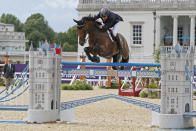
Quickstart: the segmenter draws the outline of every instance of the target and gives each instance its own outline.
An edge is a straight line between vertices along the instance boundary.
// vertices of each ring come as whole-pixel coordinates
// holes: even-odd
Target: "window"
[[[188,103],[185,105],[185,112],[190,112],[190,107]]]
[[[43,64],[43,60],[38,60],[38,64]]]
[[[170,75],[168,75],[168,80],[170,80]]]
[[[196,44],[196,26],[195,28],[195,46]]]
[[[42,103],[44,103],[44,94],[42,94]]]
[[[174,99],[171,99],[171,104],[174,104]]]
[[[43,79],[45,75],[43,71],[42,76]]]
[[[181,46],[182,44],[183,46],[183,39],[180,39],[180,37],[183,37],[183,27],[178,27],[178,40]]]
[[[133,44],[142,44],[142,25],[133,25]]]
[[[185,93],[189,93],[189,88],[185,88]]]
[[[170,66],[176,66],[176,62],[170,62]]]
[[[172,107],[171,112],[171,114],[175,114],[175,111]]]
[[[41,71],[39,74],[39,78],[41,78]]]

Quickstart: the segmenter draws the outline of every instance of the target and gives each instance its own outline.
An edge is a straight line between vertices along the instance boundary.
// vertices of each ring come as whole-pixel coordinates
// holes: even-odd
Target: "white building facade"
[[[181,45],[190,45],[190,43],[195,43],[195,26],[196,4],[196,0],[80,0],[77,8],[79,17],[79,19],[90,14],[97,14],[101,8],[106,7],[112,11],[120,15],[125,20],[120,25],[119,31],[126,39],[129,45],[130,51],[130,58],[129,62],[152,63],[154,62],[153,54],[157,48],[158,49],[160,45],[175,45],[179,41]],[[79,56],[83,51],[83,47],[79,46],[78,50]]]
[[[0,55],[3,56],[10,56],[10,59],[14,60],[14,62],[20,61],[20,58],[18,58],[18,55],[22,53],[23,55],[25,52],[25,43],[29,41],[25,39],[25,33],[23,32],[15,32],[14,29],[14,25],[12,24],[8,24],[0,23],[0,50],[1,54]],[[0,61],[4,61],[4,58],[2,57],[1,56]],[[14,53],[16,56],[16,57],[13,55]]]

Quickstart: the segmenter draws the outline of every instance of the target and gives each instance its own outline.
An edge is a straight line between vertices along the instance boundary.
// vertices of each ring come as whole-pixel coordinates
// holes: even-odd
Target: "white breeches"
[[[119,24],[121,22],[119,22],[115,24],[112,29],[114,37],[115,35],[115,38],[118,32]]]
[[[113,27],[114,28],[110,28],[112,31],[115,38],[116,36],[117,35],[120,22],[116,23]],[[107,30],[108,34],[110,34],[109,31],[108,32]],[[105,23],[101,24],[104,25],[104,24]]]

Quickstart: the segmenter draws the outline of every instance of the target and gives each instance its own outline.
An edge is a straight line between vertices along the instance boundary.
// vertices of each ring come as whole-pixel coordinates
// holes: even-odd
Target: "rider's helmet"
[[[110,13],[109,9],[105,8],[102,8],[100,12],[100,16],[102,17],[106,17],[107,15],[107,18],[110,14]]]

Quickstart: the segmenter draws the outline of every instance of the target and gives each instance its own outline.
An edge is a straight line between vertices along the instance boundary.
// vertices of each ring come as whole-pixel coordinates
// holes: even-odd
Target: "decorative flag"
[[[57,43],[55,47],[56,53],[57,54],[61,55],[61,49],[59,45]]]
[[[51,48],[54,48],[54,44],[50,43],[52,44],[49,44],[50,49]]]

